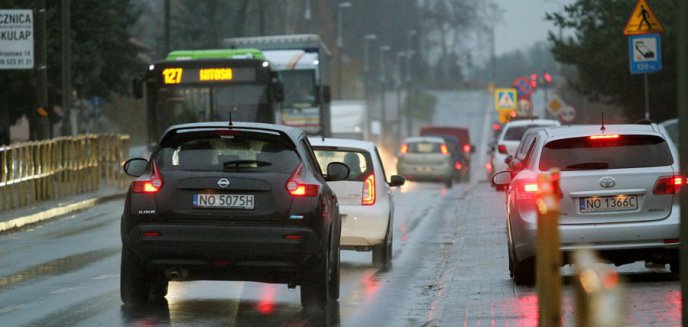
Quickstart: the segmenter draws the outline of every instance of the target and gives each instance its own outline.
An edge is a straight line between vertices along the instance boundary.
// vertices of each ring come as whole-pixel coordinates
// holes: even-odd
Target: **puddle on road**
[[[46,262],[40,265],[32,267],[15,274],[0,277],[0,289],[6,288],[12,285],[22,283],[47,276],[58,275],[78,270],[90,264],[120,253],[120,248],[109,248],[82,253]]]

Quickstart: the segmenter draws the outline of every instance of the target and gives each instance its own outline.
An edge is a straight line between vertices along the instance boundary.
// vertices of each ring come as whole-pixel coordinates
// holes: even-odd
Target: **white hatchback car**
[[[505,160],[509,155],[514,155],[516,150],[519,146],[521,140],[526,131],[531,128],[538,127],[547,127],[560,126],[559,121],[555,120],[533,119],[524,119],[511,121],[505,124],[496,142],[493,154],[492,170],[494,173],[506,170],[508,166]]]
[[[331,162],[344,162],[350,169],[349,177],[345,180],[327,183],[335,193],[339,202],[339,210],[342,217],[341,248],[360,251],[372,251],[372,263],[379,266],[387,266],[392,260],[394,207],[391,187],[401,186],[406,182],[402,176],[392,175],[388,184],[381,158],[375,145],[371,142],[345,139],[319,138],[311,138],[310,141],[320,167],[326,167]]]
[[[617,265],[641,261],[655,265],[668,263],[672,272],[678,272],[678,258],[680,214],[678,192],[684,181],[679,172],[676,147],[657,125],[608,125],[603,129],[598,125],[549,128],[541,130],[531,140],[531,152],[522,164],[524,168],[515,175],[510,171],[499,172],[492,178],[496,186],[507,186],[507,225],[509,268],[516,284],[533,283],[536,246],[537,213],[535,199],[538,188],[536,181],[537,175],[556,167],[560,169],[561,214],[559,225],[562,250],[566,258],[570,252],[582,247],[590,247],[599,252],[602,257]]]

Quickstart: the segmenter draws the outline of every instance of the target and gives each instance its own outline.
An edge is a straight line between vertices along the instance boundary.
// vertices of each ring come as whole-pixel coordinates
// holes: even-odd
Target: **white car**
[[[505,160],[509,155],[514,155],[524,134],[529,128],[538,127],[547,127],[560,126],[559,121],[555,120],[533,119],[526,119],[522,120],[516,120],[508,122],[502,127],[501,132],[497,140],[494,150],[492,166],[492,171],[495,173],[502,171],[507,170],[508,166]]]
[[[598,125],[545,128],[530,139],[532,151],[522,162],[523,169],[515,175],[512,171],[499,172],[492,178],[495,186],[507,186],[507,226],[509,266],[511,274],[517,284],[533,283],[536,245],[537,214],[535,196],[538,190],[537,175],[553,168],[560,168],[561,214],[559,224],[562,251],[566,255],[581,247],[591,247],[612,263],[620,265],[644,260],[650,266],[669,264],[672,272],[678,272],[678,256],[680,213],[678,191],[685,182],[679,173],[676,148],[658,125],[608,125],[603,129]]]
[[[343,162],[349,167],[350,171],[349,177],[345,180],[327,183],[335,193],[339,202],[339,209],[342,219],[341,245],[342,249],[362,251],[372,251],[372,261],[374,265],[387,266],[392,260],[394,207],[391,188],[403,185],[405,180],[402,176],[392,175],[388,184],[381,158],[374,143],[370,142],[345,139],[319,138],[311,138],[310,141],[320,167],[326,167],[331,162]]]

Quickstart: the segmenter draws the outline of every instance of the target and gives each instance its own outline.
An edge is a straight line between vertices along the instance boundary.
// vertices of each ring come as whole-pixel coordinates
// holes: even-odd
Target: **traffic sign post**
[[[510,88],[496,88],[494,95],[494,107],[496,111],[511,111],[517,109],[518,102],[518,98],[516,89]]]
[[[9,69],[32,69],[34,66],[34,30],[33,23],[34,19],[32,10],[17,9],[0,11],[0,29],[0,66],[0,70]]]
[[[661,50],[660,33],[664,33],[664,29],[658,18],[654,13],[646,0],[639,0],[633,10],[624,30],[624,35],[628,35],[630,69],[632,74],[643,74],[644,82],[645,108],[645,119],[650,119],[648,73],[653,73],[661,71],[662,67],[661,62]]]

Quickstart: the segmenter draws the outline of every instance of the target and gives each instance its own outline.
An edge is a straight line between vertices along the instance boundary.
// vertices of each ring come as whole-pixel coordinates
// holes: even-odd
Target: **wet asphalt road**
[[[470,127],[472,141],[476,146],[470,184],[457,184],[451,189],[433,183],[410,183],[395,191],[394,254],[393,265],[385,270],[372,267],[370,252],[342,251],[340,300],[322,312],[303,311],[299,299],[299,289],[288,289],[286,285],[237,282],[171,282],[167,302],[146,307],[130,308],[122,306],[119,296],[119,273],[120,253],[119,219],[122,209],[122,201],[108,202],[83,212],[25,230],[0,236],[0,326],[359,326],[477,326],[504,321],[501,325],[532,326],[537,312],[533,304],[534,288],[513,286],[508,276],[503,219],[503,194],[492,191],[487,184],[478,182],[485,179],[483,168],[491,119],[489,95],[478,92],[460,93],[439,93],[434,123]],[[632,316],[639,327],[651,319],[660,326],[680,318],[680,297],[676,306],[678,281],[661,269],[649,272],[639,264],[622,267],[621,271],[634,282],[629,286],[629,304],[643,312],[642,316]],[[564,300],[567,322],[572,319],[570,300]],[[476,194],[480,194],[482,201],[471,200]]]

